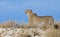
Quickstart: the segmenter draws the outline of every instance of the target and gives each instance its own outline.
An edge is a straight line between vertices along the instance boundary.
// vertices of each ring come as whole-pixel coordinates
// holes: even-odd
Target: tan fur
[[[54,20],[52,16],[39,16],[33,13],[32,10],[28,9],[29,10],[25,10],[27,11],[24,13],[28,15],[28,20],[30,21],[28,21],[30,25],[29,26],[33,27],[33,26],[37,27],[37,25],[42,25],[48,28],[53,26],[51,25],[54,25]]]

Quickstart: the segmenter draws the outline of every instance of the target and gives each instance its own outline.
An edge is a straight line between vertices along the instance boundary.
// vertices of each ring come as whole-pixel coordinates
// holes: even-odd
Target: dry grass
[[[7,21],[5,22],[1,24],[0,23],[0,28],[11,28],[15,27],[15,23],[16,25],[15,21]]]
[[[12,37],[14,37],[13,34],[15,35],[16,33],[16,37],[36,37],[34,36],[39,37],[60,37],[60,28],[60,23],[57,23],[57,24],[59,27],[58,29],[53,29],[49,28],[51,29],[47,29],[44,27],[40,28],[42,29],[38,28],[33,28],[28,25],[24,24],[20,25],[22,24],[16,24],[16,22],[14,21],[7,21],[9,22],[2,23],[0,26],[0,28],[6,28],[4,29],[9,28],[11,28],[11,30],[9,31],[15,31],[12,35]],[[0,37],[2,37],[1,34],[0,32]],[[9,30],[6,32],[10,33],[8,31],[10,30],[6,29]],[[16,30],[12,29],[12,28],[16,28],[14,29]],[[1,30],[0,29],[0,31],[1,31]],[[17,34],[18,34],[18,35],[17,36]]]
[[[3,34],[3,37],[7,37],[5,36],[12,37],[37,37],[35,36],[40,37],[60,37],[60,30],[50,29],[48,29],[44,31],[40,29],[31,28],[29,29],[25,29],[19,28],[15,28],[11,29],[13,28],[9,28],[5,29],[7,28],[2,28],[2,32],[0,32],[2,34]],[[0,29],[1,31],[1,27]],[[4,32],[5,33],[3,33],[3,32]],[[1,35],[0,34],[0,36],[1,36]]]

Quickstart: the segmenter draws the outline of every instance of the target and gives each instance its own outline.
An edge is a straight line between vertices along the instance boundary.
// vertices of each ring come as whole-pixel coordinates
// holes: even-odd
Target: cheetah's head
[[[27,14],[29,16],[33,14],[32,12],[33,11],[29,9],[27,10],[26,10],[25,14]]]

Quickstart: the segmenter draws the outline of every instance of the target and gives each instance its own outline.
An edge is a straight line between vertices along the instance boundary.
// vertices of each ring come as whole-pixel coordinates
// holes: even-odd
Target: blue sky
[[[39,14],[37,15],[42,16],[49,15],[54,17],[55,21],[60,21],[60,0],[0,0],[0,22],[3,22],[9,20],[14,20],[22,22],[21,21],[27,22],[28,20],[28,18],[26,14],[25,15],[25,10],[30,9],[32,9],[33,12]]]

